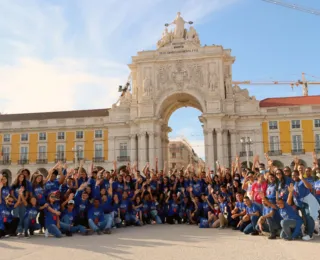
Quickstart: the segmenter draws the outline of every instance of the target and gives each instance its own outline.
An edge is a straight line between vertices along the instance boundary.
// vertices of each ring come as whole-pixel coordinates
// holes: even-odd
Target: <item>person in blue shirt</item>
[[[246,206],[246,214],[243,218],[239,223],[241,226],[244,222],[249,221],[251,222],[244,228],[243,233],[246,234],[259,235],[259,233],[256,229],[257,223],[259,218],[261,214],[261,206],[256,203],[251,201],[249,197],[245,195],[244,199],[244,203]]]
[[[277,183],[277,197],[280,198],[281,198],[285,201],[287,201],[288,195],[288,186],[293,182],[290,175],[290,179],[287,175],[286,177],[284,173],[281,169],[277,169],[276,171]]]
[[[243,200],[243,193],[239,192],[237,192],[236,195],[236,200],[234,209],[231,212],[231,219],[229,224],[232,228],[234,230],[239,230],[238,224],[242,218],[242,217],[246,215],[246,207]]]
[[[132,205],[132,212],[138,219],[139,217],[140,222],[143,223],[142,213],[143,203],[140,196],[135,196],[135,198]]]
[[[29,192],[28,189],[29,189],[26,178],[23,172],[21,171],[20,171],[14,181],[11,188],[11,195],[16,199],[14,200],[18,200],[20,190],[23,189],[23,195],[27,200],[29,196]],[[20,200],[20,204],[13,211],[13,215],[17,218],[19,218],[19,223],[17,231],[18,231],[18,236],[22,236],[23,234],[23,221],[26,209],[26,208]]]
[[[75,207],[75,202],[73,199],[73,195],[70,195],[68,199],[61,205],[62,213],[61,217],[60,218],[60,228],[62,232],[65,232],[66,236],[72,236],[73,233],[77,233],[79,232],[83,235],[88,235],[89,233],[84,226],[80,225],[75,225],[76,212]]]
[[[8,184],[8,178],[7,173],[6,175],[5,173],[0,176],[0,195],[2,200],[2,204],[5,204],[5,199],[10,193],[10,188]]]
[[[45,215],[45,223],[46,231],[50,234],[51,234],[57,238],[61,238],[62,234],[60,230],[60,218],[59,218],[61,214],[60,209],[60,204],[55,192],[53,192],[49,194],[48,198],[48,202],[47,206],[44,211]]]
[[[192,188],[192,192],[193,196],[198,197],[200,197],[203,192],[203,182],[199,179],[197,175],[194,175],[193,178],[192,183],[191,181],[190,185]]]
[[[172,192],[169,192],[167,197],[166,199],[166,203],[168,210],[167,214],[166,221],[168,224],[175,224],[175,222],[181,223],[181,219],[179,215],[179,203],[178,198],[176,193],[170,194]]]
[[[91,204],[89,200],[89,194],[85,191],[87,187],[88,184],[87,183],[83,183],[79,188],[76,193],[74,198],[75,202],[76,217],[75,221],[75,225],[79,225],[84,226],[87,228],[89,228],[88,219],[88,212],[92,205]]]
[[[268,176],[268,183],[266,192],[266,196],[271,203],[275,203],[276,201],[276,196],[277,188],[276,179],[275,175],[270,173]]]
[[[113,185],[112,190],[113,188],[113,193],[116,193],[118,196],[120,200],[121,200],[123,192],[124,192],[124,184],[125,186],[124,182],[123,177],[122,175],[118,175],[118,177],[116,181],[114,181],[112,185]]]
[[[15,203],[15,199],[12,195],[8,195],[5,199],[5,203],[3,205],[0,200],[0,213],[2,224],[3,222],[5,236],[6,235],[11,236],[17,236],[17,229],[19,222],[19,218],[17,218],[12,215],[12,211],[20,205],[21,201],[21,196],[23,196],[23,191],[22,187],[18,195],[18,199]]]
[[[151,224],[151,222],[150,208],[151,202],[150,195],[152,192],[150,185],[147,190],[148,191],[144,191],[141,196],[142,196],[143,200],[142,215],[142,219],[144,224]]]
[[[270,232],[270,237],[269,235],[268,239],[276,239],[277,234],[281,229],[280,222],[281,218],[278,211],[272,207],[272,203],[265,197],[263,197],[262,200],[263,209],[262,210],[262,215],[259,219],[256,228],[257,231],[262,232]]]
[[[218,216],[218,220],[217,220],[213,223],[212,227],[217,228],[223,229],[227,226],[231,219],[231,212],[230,203],[226,200],[228,199],[220,194],[218,197],[219,206],[220,212]]]
[[[32,196],[36,198],[38,206],[42,207],[46,202],[46,200],[43,175],[41,173],[37,172],[32,175]],[[45,223],[44,214],[44,209],[41,208],[39,214],[38,220],[41,227],[40,230],[40,234],[44,233],[43,232],[44,227]]]
[[[41,227],[41,225],[36,221],[39,210],[42,210],[48,206],[46,203],[41,207],[38,206],[37,200],[34,196],[30,198],[30,202],[29,206],[27,202],[22,196],[21,198],[23,203],[26,207],[26,212],[24,218],[24,234],[25,238],[29,238],[30,237],[28,231],[29,231],[31,236],[32,235],[34,234],[34,231],[39,230]]]
[[[286,240],[294,240],[298,238],[300,236],[301,232],[301,227],[303,223],[303,221],[296,210],[295,210],[281,199],[278,199],[277,204],[278,210],[280,215],[282,219],[280,223],[282,228],[280,235],[280,237]]]
[[[103,196],[101,201],[102,201],[101,207],[102,207],[104,213],[104,217],[107,223],[105,229],[107,234],[111,234],[111,230],[114,219],[114,215],[112,203],[113,192],[112,185],[113,181],[114,180],[110,179],[110,185],[108,189],[108,194]]]
[[[151,219],[157,224],[161,224],[163,223],[159,215],[158,216],[158,212],[159,204],[157,198],[157,194],[154,194],[150,193],[150,211]]]
[[[104,213],[102,207],[100,206],[100,202],[98,199],[94,199],[93,205],[94,206],[90,208],[88,214],[88,222],[91,229],[99,235],[106,231],[105,230],[107,223],[107,222],[104,217]]]
[[[127,192],[123,192],[122,196],[122,200],[120,202],[120,207],[119,205],[120,211],[120,217],[123,222],[125,222],[125,225],[128,226],[132,225],[141,226],[142,224],[142,222],[140,222],[139,218],[135,217],[137,216],[133,214],[132,207],[132,203],[128,196]]]

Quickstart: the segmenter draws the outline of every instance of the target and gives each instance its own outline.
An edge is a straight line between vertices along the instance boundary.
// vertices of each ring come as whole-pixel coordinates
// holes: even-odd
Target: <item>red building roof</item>
[[[272,98],[268,98],[260,101],[260,107],[273,107],[288,106],[292,106],[311,105],[316,105],[316,104],[320,105],[320,95],[316,95],[318,96],[304,96],[292,97]]]

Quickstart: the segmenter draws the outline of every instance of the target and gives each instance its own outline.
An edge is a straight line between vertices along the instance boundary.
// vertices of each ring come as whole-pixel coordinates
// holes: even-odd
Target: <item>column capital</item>
[[[237,134],[238,132],[239,131],[235,129],[231,129],[229,130],[230,134]]]
[[[155,136],[157,134],[154,132],[148,132],[148,135],[151,136]]]
[[[220,128],[217,128],[215,129],[216,133],[221,134],[224,130]]]
[[[147,136],[146,135],[146,133],[144,132],[140,133],[137,134],[139,138]]]
[[[137,136],[136,132],[135,134],[131,134],[128,136],[132,139],[136,137]]]

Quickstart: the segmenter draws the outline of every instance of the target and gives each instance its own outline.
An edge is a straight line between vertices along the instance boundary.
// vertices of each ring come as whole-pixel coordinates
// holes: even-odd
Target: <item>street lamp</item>
[[[75,148],[72,148],[73,153],[74,151],[75,163],[75,169],[77,167],[78,157],[78,152],[81,152],[81,148],[77,149],[77,147],[73,147]]]
[[[240,140],[241,143],[245,145],[246,157],[247,164],[247,168],[250,168],[249,159],[249,150],[250,146],[252,143],[252,139],[249,137],[242,137]]]

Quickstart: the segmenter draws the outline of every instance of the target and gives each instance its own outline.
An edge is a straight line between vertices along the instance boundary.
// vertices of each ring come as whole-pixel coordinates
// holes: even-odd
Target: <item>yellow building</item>
[[[304,164],[311,166],[313,152],[320,153],[320,96],[303,96],[299,97],[269,98],[261,101],[260,104],[261,112],[267,115],[262,124],[262,131],[264,152],[269,154],[270,157],[277,161],[278,164],[282,166],[288,166],[292,165],[292,160],[295,156],[299,157]]]

